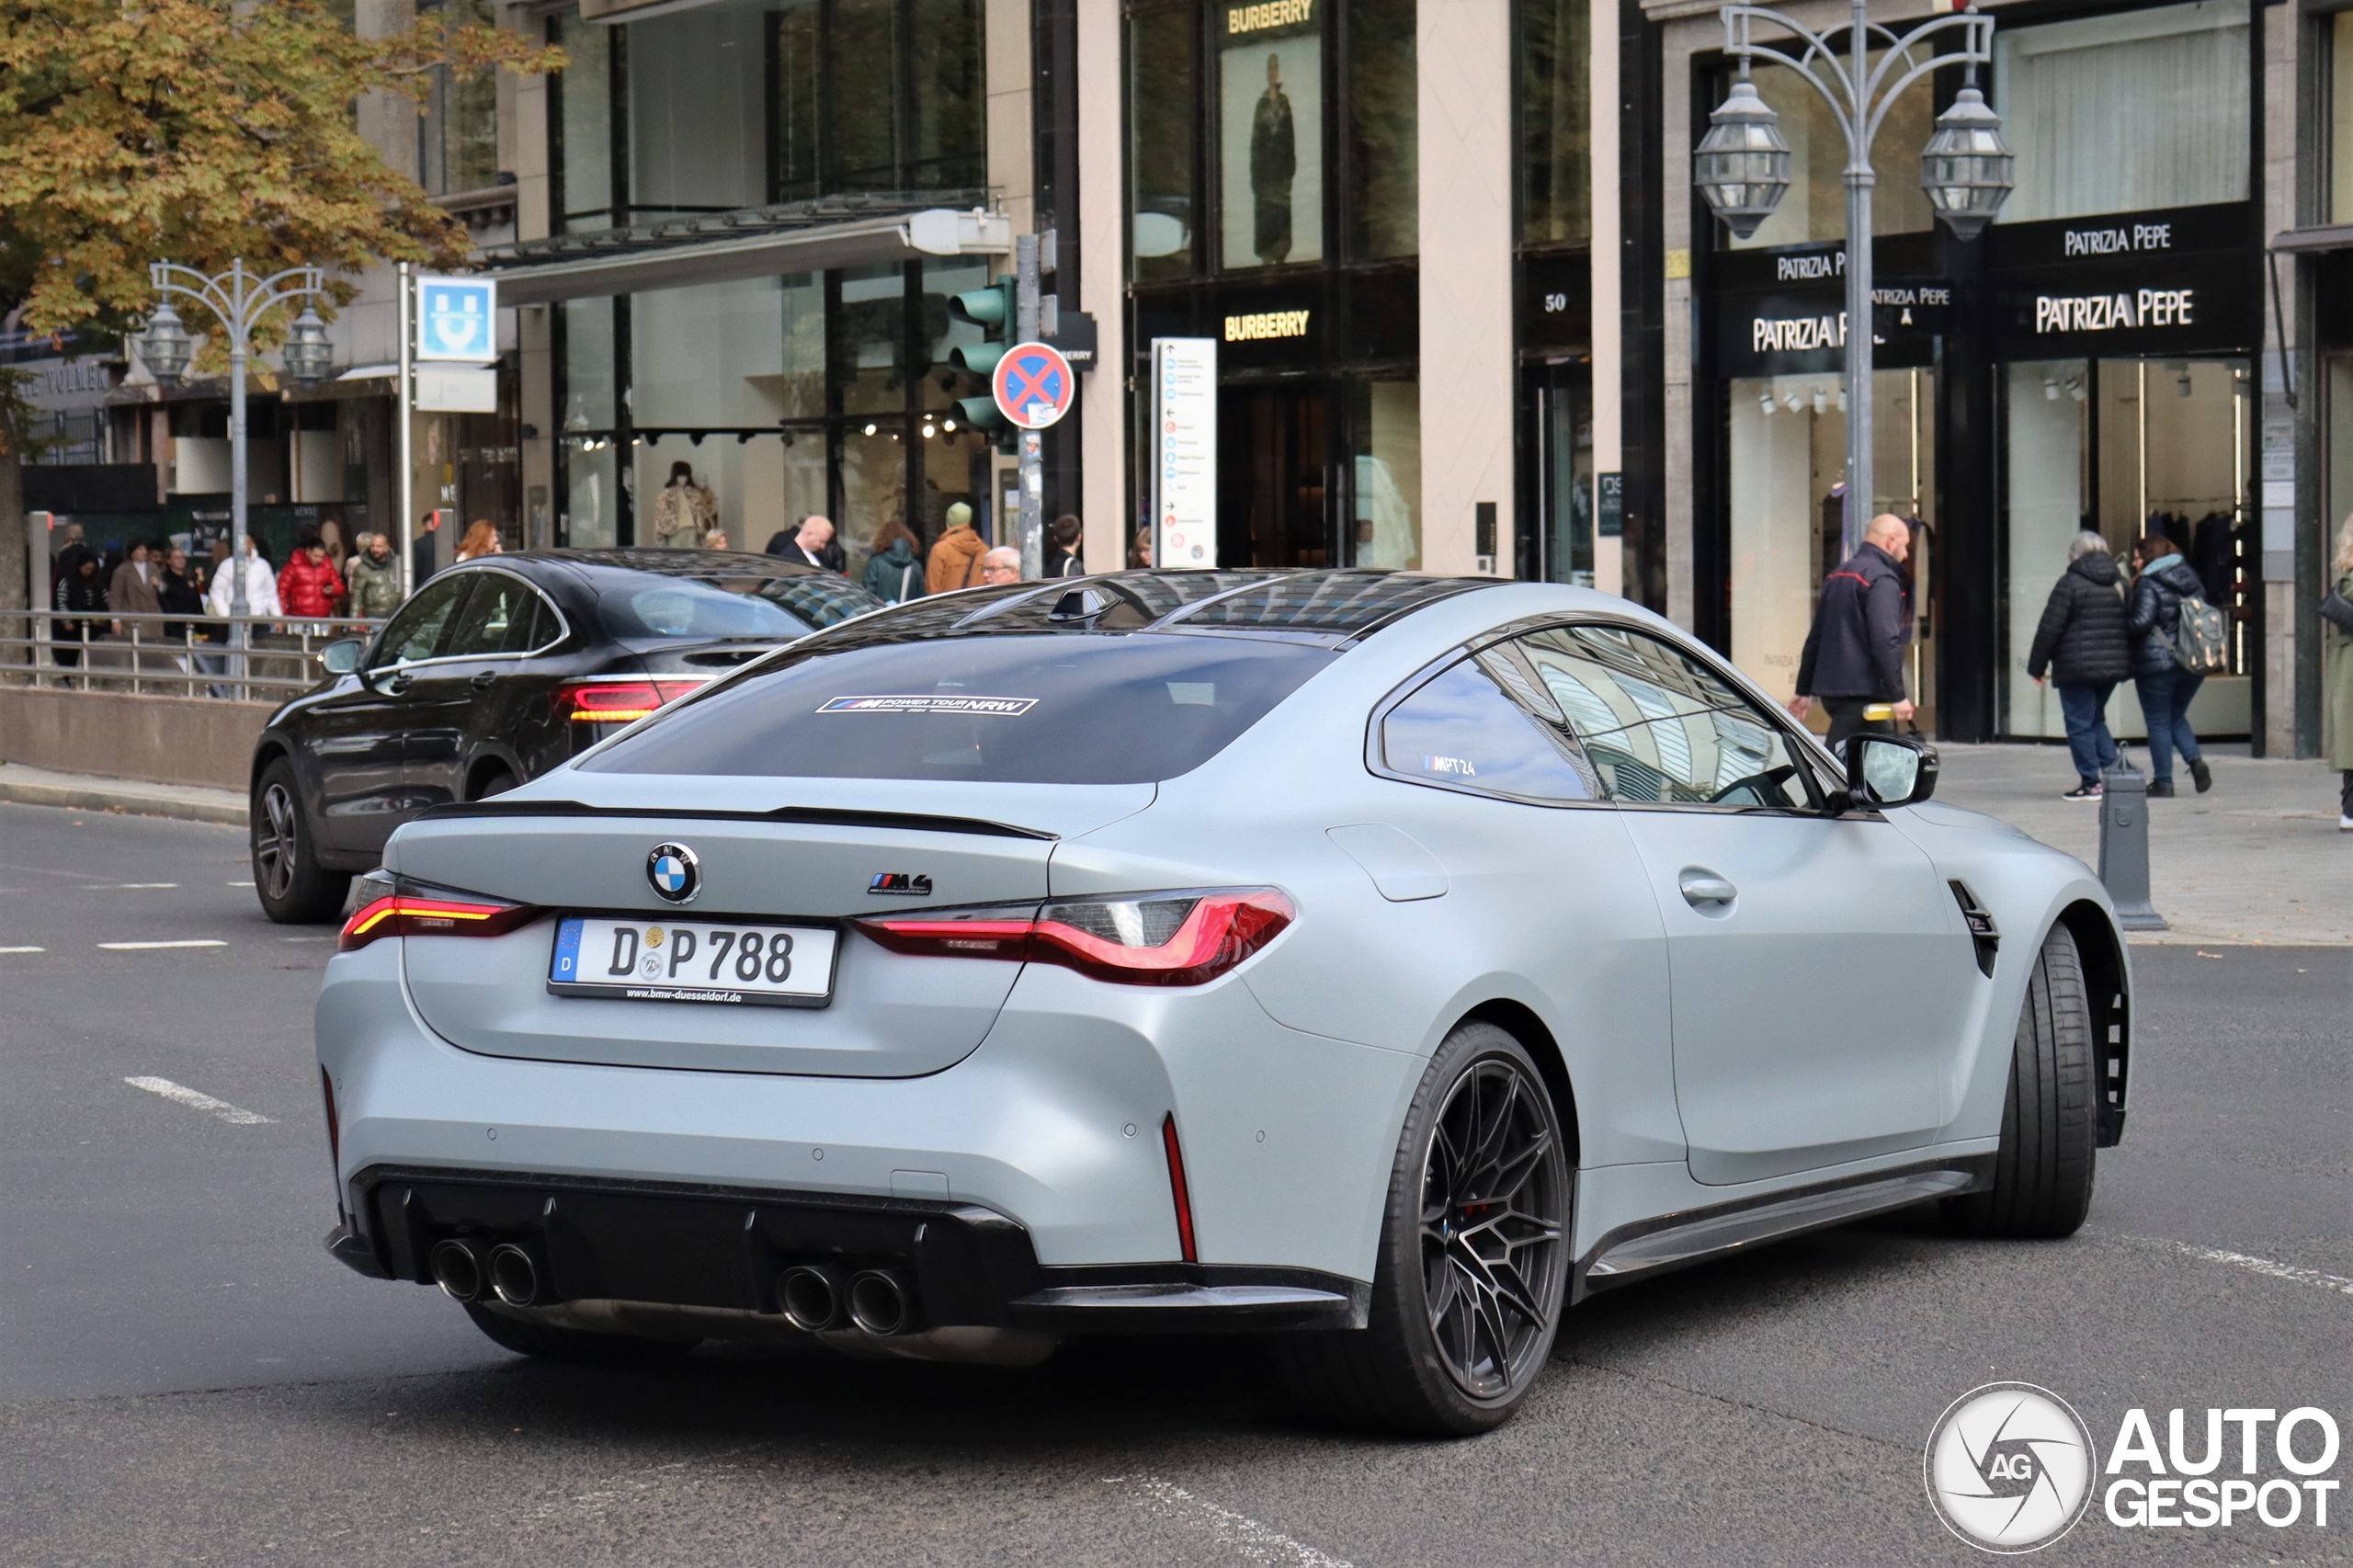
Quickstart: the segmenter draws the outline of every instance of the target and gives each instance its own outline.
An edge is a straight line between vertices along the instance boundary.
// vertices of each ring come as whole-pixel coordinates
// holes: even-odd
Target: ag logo
[[[655,894],[670,903],[680,904],[691,902],[700,892],[700,877],[698,858],[690,848],[677,843],[665,843],[655,846],[649,853],[645,873]]]
[[[2072,1408],[2057,1396],[2035,1385],[2006,1381],[1976,1388],[1949,1407],[1932,1429],[1923,1463],[1927,1491],[1939,1518],[1962,1540],[1989,1552],[2014,1554],[2036,1551],[2064,1536],[2083,1516],[2089,1503],[2096,1460],[2088,1430]]]

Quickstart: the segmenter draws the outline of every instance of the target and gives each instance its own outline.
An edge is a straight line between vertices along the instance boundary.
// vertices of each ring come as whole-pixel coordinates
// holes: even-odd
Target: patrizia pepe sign
[[[2253,266],[2249,206],[2241,203],[1996,227],[1992,235],[1996,292],[1995,324],[2004,358],[2251,350],[2259,338],[2261,290]]]

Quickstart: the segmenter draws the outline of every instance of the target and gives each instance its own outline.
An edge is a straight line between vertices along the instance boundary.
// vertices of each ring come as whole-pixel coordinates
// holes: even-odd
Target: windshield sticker
[[[848,712],[915,713],[1018,716],[1025,713],[1039,701],[1034,698],[1008,698],[931,694],[909,695],[841,696],[828,699],[816,711],[820,713]]]
[[[1434,774],[1464,778],[1477,777],[1475,766],[1470,759],[1433,755],[1426,755],[1423,760],[1425,770]]]

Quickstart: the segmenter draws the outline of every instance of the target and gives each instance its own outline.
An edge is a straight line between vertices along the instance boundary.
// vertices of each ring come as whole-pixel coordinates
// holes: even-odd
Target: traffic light
[[[1006,352],[1015,344],[1017,327],[1016,280],[1008,276],[984,288],[949,297],[949,309],[951,319],[981,326],[987,335],[983,343],[956,346],[949,356],[951,365],[987,382]],[[984,435],[1000,451],[1012,452],[1018,432],[996,407],[993,393],[958,400],[959,418],[968,426]]]

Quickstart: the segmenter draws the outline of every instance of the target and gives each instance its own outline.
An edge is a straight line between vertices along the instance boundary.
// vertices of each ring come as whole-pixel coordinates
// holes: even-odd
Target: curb
[[[184,799],[111,781],[95,780],[88,784],[63,785],[0,778],[0,801],[146,816],[242,827],[248,825],[249,814],[245,805],[223,790],[222,801]]]

